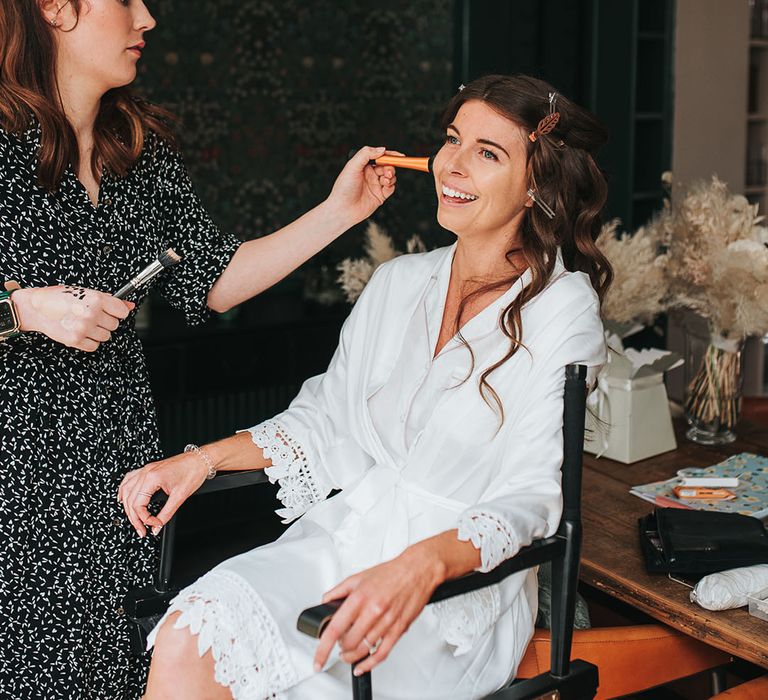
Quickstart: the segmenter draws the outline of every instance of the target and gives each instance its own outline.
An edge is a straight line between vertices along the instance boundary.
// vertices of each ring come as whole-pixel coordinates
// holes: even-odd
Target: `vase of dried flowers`
[[[750,336],[761,336],[768,332],[768,234],[756,204],[752,204],[743,196],[730,193],[725,183],[713,177],[679,189],[649,225],[666,248],[666,273],[669,283],[668,310],[689,310],[698,315],[700,324],[698,330],[686,322],[687,341],[686,370],[688,376],[685,407],[690,429],[687,433],[688,439],[705,444],[723,444],[735,439],[734,429],[740,413],[742,377],[741,368],[743,341]],[[664,182],[671,185],[671,175],[665,175]]]
[[[742,361],[743,341],[724,339],[686,324],[685,349],[686,384],[685,401],[685,417],[690,427],[686,433],[687,438],[697,443],[707,445],[718,445],[733,442],[736,437],[735,428],[741,413],[742,385]]]

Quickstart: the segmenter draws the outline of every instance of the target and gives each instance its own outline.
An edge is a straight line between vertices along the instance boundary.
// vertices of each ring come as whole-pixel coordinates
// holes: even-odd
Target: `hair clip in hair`
[[[465,89],[465,85],[464,84],[460,84],[458,88],[459,93]]]
[[[549,115],[556,113],[556,104],[558,93],[552,91],[549,95]]]
[[[555,213],[553,209],[538,195],[536,191],[531,188],[527,189],[527,195],[537,204],[548,218],[553,219],[555,218]]]
[[[542,119],[538,124],[536,129],[529,134],[529,140],[535,143],[540,136],[548,134],[555,129],[560,119],[560,114],[556,109],[556,105],[558,94],[552,91],[549,95],[549,114]]]
[[[555,112],[544,117],[538,124],[536,130],[535,130],[529,134],[529,140],[535,142],[541,136],[548,134],[556,128],[560,118],[559,112]]]

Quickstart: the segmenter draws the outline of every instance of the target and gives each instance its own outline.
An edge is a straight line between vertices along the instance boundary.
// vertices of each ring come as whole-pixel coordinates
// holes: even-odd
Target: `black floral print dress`
[[[127,623],[119,604],[127,590],[150,583],[158,542],[152,535],[139,540],[115,498],[124,473],[160,456],[156,419],[141,345],[133,327],[135,310],[94,354],[68,348],[37,333],[26,333],[0,343],[0,700],[135,700],[143,690],[149,658],[131,655]],[[26,133],[17,137],[0,130],[0,280],[17,280],[23,288],[66,284],[113,292],[171,246],[184,260],[154,279],[159,291],[194,324],[205,320],[207,294],[241,242],[236,237],[219,233],[194,193],[180,155],[151,133],[139,161],[125,178],[102,177],[98,206],[94,207],[70,167],[55,195],[35,185],[40,131],[34,122]],[[147,290],[131,298],[140,304]]]

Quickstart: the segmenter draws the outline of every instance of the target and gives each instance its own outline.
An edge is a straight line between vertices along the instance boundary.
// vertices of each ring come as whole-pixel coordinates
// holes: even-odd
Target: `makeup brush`
[[[434,155],[427,157],[415,157],[391,155],[385,155],[369,161],[370,166],[391,166],[399,168],[415,170],[427,173],[431,173],[434,159]],[[348,153],[348,158],[354,156],[357,151],[354,149]]]
[[[123,299],[146,284],[164,269],[173,265],[179,262],[181,258],[171,247],[140,272],[125,285],[113,295],[119,299]]]
[[[400,168],[415,170],[427,173],[432,172],[434,156],[424,157],[413,157],[403,156],[385,155],[368,162],[372,165],[387,166],[392,166]]]

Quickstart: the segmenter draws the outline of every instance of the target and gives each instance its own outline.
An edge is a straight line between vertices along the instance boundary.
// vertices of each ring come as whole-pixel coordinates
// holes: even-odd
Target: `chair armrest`
[[[270,482],[263,469],[255,469],[255,470],[223,472],[218,473],[213,479],[206,479],[203,483],[191,496],[233,489],[260,483],[266,483]],[[164,504],[167,499],[167,495],[162,491],[156,491],[151,500],[152,504],[160,505]]]
[[[517,572],[528,569],[563,555],[566,543],[565,539],[558,535],[534,541],[531,545],[520,549],[515,556],[503,562],[491,571],[486,573],[471,573],[459,578],[447,581],[436,588],[428,603],[429,604],[447,599],[497,583]],[[319,638],[327,624],[344,601],[342,599],[304,609],[297,620],[297,629],[311,637]]]
[[[559,534],[554,536],[534,541],[531,545],[521,548],[516,555],[504,561],[491,571],[484,573],[475,572],[445,582],[436,588],[428,603],[434,603],[498,583],[513,574],[555,559],[564,554],[566,542]]]
[[[202,485],[198,488],[194,495],[209,493],[237,488],[258,483],[267,483],[269,480],[263,469],[254,469],[256,470],[219,472],[213,479],[204,481]]]

